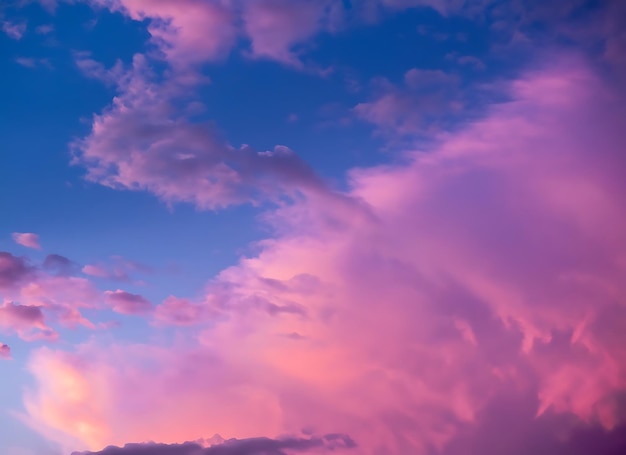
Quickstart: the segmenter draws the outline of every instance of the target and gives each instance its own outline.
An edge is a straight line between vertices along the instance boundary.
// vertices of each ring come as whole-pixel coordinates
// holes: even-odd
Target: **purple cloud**
[[[20,305],[6,300],[0,307],[0,330],[2,330],[16,333],[25,340],[30,341],[42,339],[53,340],[57,338],[57,334],[50,328],[46,325],[41,307],[30,305]]]
[[[223,142],[210,124],[190,122],[174,105],[184,99],[185,88],[176,82],[161,84],[152,81],[153,75],[145,58],[136,55],[133,68],[120,79],[120,93],[112,105],[101,114],[94,117],[91,135],[74,143],[74,163],[86,167],[88,180],[113,188],[150,191],[168,203],[190,202],[203,209],[212,209],[289,194],[299,191],[318,190],[322,183],[310,167],[287,147],[277,146],[273,151],[257,152],[246,146],[237,149]]]
[[[123,447],[110,446],[99,452],[75,452],[71,455],[284,455],[295,452],[307,452],[314,449],[321,450],[325,453],[329,451],[335,451],[339,449],[352,449],[356,447],[356,443],[347,435],[337,434],[331,434],[321,437],[272,439],[263,437],[243,439],[232,439],[219,444],[208,447],[202,447],[199,443],[189,442],[181,444],[157,444],[153,443],[127,444]]]
[[[2,31],[10,38],[14,40],[21,40],[25,33],[27,28],[27,24],[23,22],[21,23],[15,23],[8,21],[3,21],[1,25]]]
[[[405,73],[403,86],[398,87],[384,79],[377,79],[373,81],[375,95],[371,101],[360,103],[355,106],[352,111],[358,118],[374,125],[380,133],[396,136],[409,136],[427,132],[433,128],[438,129],[452,116],[457,116],[463,108],[462,94],[457,76],[438,70],[424,70],[413,68]]]
[[[146,299],[140,295],[130,293],[119,289],[115,291],[105,291],[105,299],[115,312],[128,315],[133,314],[139,314],[146,313],[152,310],[152,304]]]
[[[67,276],[77,272],[78,268],[77,264],[69,259],[61,255],[57,254],[50,254],[46,256],[42,265],[44,270],[56,275],[60,275]]]
[[[0,289],[7,289],[12,288],[23,282],[32,275],[33,270],[27,263],[25,259],[13,255],[7,252],[0,252]]]

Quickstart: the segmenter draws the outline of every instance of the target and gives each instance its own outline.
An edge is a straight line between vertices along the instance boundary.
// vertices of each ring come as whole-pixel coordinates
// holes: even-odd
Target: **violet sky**
[[[1,0],[0,19],[0,455],[282,455],[340,453],[366,455],[617,455],[626,451],[626,1],[615,0]]]

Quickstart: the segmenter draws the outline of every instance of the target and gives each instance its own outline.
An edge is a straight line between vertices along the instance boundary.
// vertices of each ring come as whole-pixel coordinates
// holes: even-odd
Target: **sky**
[[[1,0],[0,9],[0,453],[6,455],[281,455],[341,453],[359,455],[616,455],[626,453],[626,101],[626,2],[615,0]]]

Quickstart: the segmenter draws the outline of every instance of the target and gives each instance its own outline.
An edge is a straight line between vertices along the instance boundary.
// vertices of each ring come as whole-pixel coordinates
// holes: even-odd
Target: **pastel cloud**
[[[114,311],[123,314],[139,314],[146,313],[152,310],[152,305],[150,302],[140,295],[130,293],[119,289],[115,291],[105,291],[105,299],[111,306]]]
[[[288,0],[262,0],[254,2],[244,2],[243,19],[246,33],[251,42],[251,56],[255,58],[262,58],[274,60],[300,69],[304,66],[293,48],[298,44],[302,45],[308,41],[321,30],[333,28],[333,12],[335,17],[341,16],[340,3],[326,0],[308,0],[296,3]]]
[[[0,252],[0,297],[4,301],[2,309],[2,325],[4,330],[17,332],[23,339],[30,341],[43,338],[52,339],[57,337],[56,331],[49,327],[44,318],[62,326],[72,328],[78,326],[95,328],[94,324],[82,315],[82,309],[94,309],[99,307],[103,299],[90,280],[73,275],[79,270],[74,262],[63,256],[56,254],[48,255],[40,266],[33,265],[25,258],[14,256],[7,252]]]
[[[625,421],[619,396],[626,391],[626,309],[626,218],[623,103],[583,62],[573,57],[524,75],[510,84],[510,101],[491,106],[485,117],[454,133],[440,134],[432,150],[408,152],[404,163],[351,171],[351,191],[340,196],[316,191],[265,216],[276,226],[276,237],[260,243],[261,253],[221,272],[208,286],[206,296],[195,301],[171,297],[155,309],[156,321],[201,326],[169,347],[128,343],[80,345],[74,352],[44,349],[35,353],[29,366],[39,385],[24,400],[30,417],[36,424],[77,437],[89,449],[157,438],[165,444],[192,441],[214,431],[228,437],[247,438],[259,435],[296,434],[309,427],[319,434],[338,432],[353,436],[362,454],[439,452],[464,455],[463,437],[479,448],[493,437],[488,429],[504,396],[529,405],[510,408],[512,426],[509,441],[536,430],[535,418],[566,436],[576,437],[576,427],[616,429]],[[73,383],[72,395],[64,390]]]
[[[237,32],[233,14],[226,1],[214,0],[200,1],[196,0],[89,0],[92,5],[120,12],[137,21],[149,19],[148,31],[151,35],[154,43],[174,67],[182,69],[191,65],[225,57],[235,42]]]
[[[190,202],[201,208],[214,209],[230,205],[272,198],[301,191],[317,191],[322,185],[311,168],[285,146],[276,146],[273,151],[257,152],[246,146],[237,149],[221,141],[210,124],[191,122],[173,106],[185,100],[186,88],[176,81],[164,85],[151,81],[154,76],[145,57],[136,55],[133,67],[120,81],[120,93],[102,114],[94,116],[91,134],[74,144],[75,163],[87,167],[87,179],[113,188],[150,191],[167,202]]]
[[[129,281],[130,279],[126,272],[120,269],[116,268],[110,270],[105,267],[101,265],[88,264],[82,267],[81,271],[87,275],[95,277],[121,281]]]
[[[54,340],[58,335],[45,324],[43,312],[40,307],[36,306],[16,304],[12,302],[6,301],[0,307],[0,330],[7,332],[15,332],[22,338],[28,341],[43,339]]]
[[[5,344],[1,343],[0,344],[0,359],[11,359],[11,351],[9,346]]]
[[[13,240],[18,244],[24,246],[28,248],[37,249],[42,249],[39,240],[39,235],[32,233],[20,233],[16,232],[12,234]]]
[[[250,41],[249,57],[275,60],[293,67],[304,68],[302,51],[320,31],[335,31],[344,21],[347,10],[343,3],[326,0],[309,0],[297,3],[281,0],[264,0],[252,2],[203,1],[91,0],[89,4],[123,14],[135,20],[148,20],[148,31],[157,50],[135,55],[131,68],[126,68],[119,62],[108,69],[85,53],[76,54],[76,64],[85,74],[116,87],[117,95],[110,106],[93,118],[91,134],[73,143],[74,163],[87,169],[87,180],[117,189],[144,190],[156,195],[167,203],[188,202],[202,209],[217,209],[232,205],[291,197],[303,192],[320,191],[323,185],[309,166],[287,147],[278,145],[269,151],[256,151],[245,145],[238,148],[226,143],[211,123],[190,120],[189,109],[198,104],[193,98],[194,91],[209,80],[200,70],[201,64],[225,57],[243,33]],[[440,110],[451,104],[451,99],[439,100],[441,93],[430,93],[426,84],[406,98],[400,90],[354,108],[356,115],[381,127],[414,132],[429,114],[423,110],[416,115],[415,104],[426,105],[424,93],[429,93],[427,102],[435,106],[429,112],[441,116]],[[401,7],[422,6],[440,7],[439,2],[414,2]],[[155,70],[164,59],[169,68],[164,72]],[[429,78],[429,71],[422,71],[424,77]]]
[[[156,307],[154,318],[156,323],[165,325],[184,326],[196,325],[205,323],[220,314],[220,310],[214,306],[208,305],[204,302],[198,303],[187,299],[170,296]]]

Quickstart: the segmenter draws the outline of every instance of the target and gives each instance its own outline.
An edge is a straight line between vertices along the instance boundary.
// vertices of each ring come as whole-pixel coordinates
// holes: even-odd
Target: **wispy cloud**
[[[21,40],[26,32],[27,28],[27,24],[24,22],[17,22],[3,21],[1,27],[3,32],[10,38],[14,40]]]

